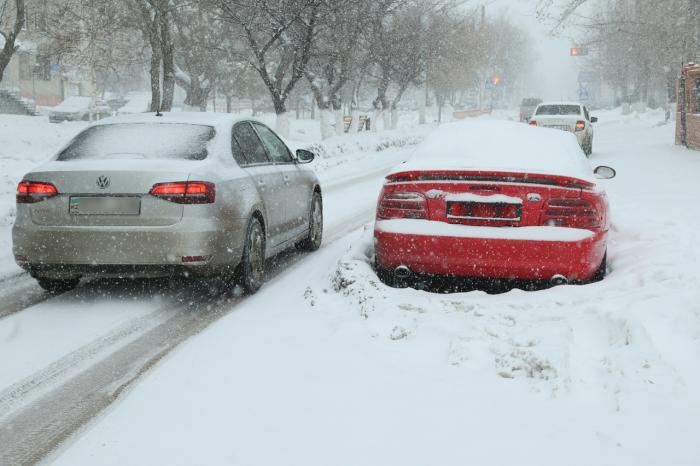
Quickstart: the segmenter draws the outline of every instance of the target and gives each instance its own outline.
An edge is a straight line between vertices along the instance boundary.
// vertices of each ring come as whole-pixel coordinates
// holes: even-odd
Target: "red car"
[[[439,128],[421,144],[411,158],[388,175],[378,201],[374,235],[377,270],[385,280],[408,279],[414,273],[437,275],[537,280],[548,280],[555,284],[603,279],[606,267],[606,242],[609,225],[609,209],[606,194],[594,179],[615,177],[615,171],[608,166],[592,170],[575,137],[569,133],[504,121],[456,122]]]

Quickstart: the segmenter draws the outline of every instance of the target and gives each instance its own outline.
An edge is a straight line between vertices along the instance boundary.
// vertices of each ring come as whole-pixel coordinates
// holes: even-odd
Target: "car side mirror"
[[[599,166],[595,168],[594,173],[598,179],[611,179],[615,177],[616,176],[616,172],[613,168],[606,166]]]
[[[590,119],[591,123],[595,123],[598,122],[598,118],[593,116]]]
[[[296,158],[298,163],[304,164],[309,163],[313,161],[315,157],[314,153],[308,150],[302,149],[298,149],[296,152]]]

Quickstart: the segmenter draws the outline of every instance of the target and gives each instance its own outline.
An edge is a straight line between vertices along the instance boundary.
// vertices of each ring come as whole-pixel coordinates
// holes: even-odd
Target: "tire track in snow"
[[[11,315],[59,295],[61,293],[54,293],[48,292],[39,287],[35,280],[25,273],[20,273],[0,280],[0,301],[2,304],[0,308],[0,319]]]
[[[128,321],[87,344],[71,352],[42,369],[0,391],[0,423],[20,407],[29,403],[47,391],[59,381],[67,379],[85,366],[86,362],[94,361],[110,349],[127,342],[140,334],[144,333],[165,320],[172,314],[172,307],[165,307],[154,311],[145,316]]]

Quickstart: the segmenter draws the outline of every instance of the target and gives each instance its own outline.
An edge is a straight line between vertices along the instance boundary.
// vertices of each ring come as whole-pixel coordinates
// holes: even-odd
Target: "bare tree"
[[[312,47],[316,34],[322,0],[219,0],[223,20],[231,22],[239,26],[252,54],[252,65],[259,74],[270,94],[277,118],[277,130],[284,135],[289,135],[289,124],[286,103],[291,92],[302,77],[311,57]]]
[[[149,45],[151,54],[149,72],[152,96],[151,103],[151,111],[171,111],[174,96],[175,80],[174,45],[171,28],[171,17],[174,13],[170,0],[129,0],[132,9],[137,15],[145,42]]]
[[[361,60],[359,46],[367,24],[366,17],[370,4],[370,0],[349,0],[344,2],[328,2],[324,4],[320,16],[319,33],[314,45],[312,58],[305,71],[315,101],[321,113],[321,134],[324,139],[334,134],[330,124],[330,113],[336,111],[335,133],[341,134],[343,130],[342,103],[340,92],[350,79],[353,71]]]
[[[8,7],[8,1],[6,0],[3,4],[0,10],[0,36],[2,40],[0,52],[0,81],[2,80],[5,70],[15,52],[20,48],[17,39],[26,21],[25,0],[14,0],[14,7]]]

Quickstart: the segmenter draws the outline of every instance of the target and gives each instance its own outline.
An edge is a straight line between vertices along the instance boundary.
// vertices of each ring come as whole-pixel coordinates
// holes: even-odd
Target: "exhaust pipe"
[[[559,274],[556,274],[551,277],[549,281],[551,285],[555,286],[568,284],[569,280],[564,276]]]
[[[410,277],[412,273],[410,269],[406,266],[404,265],[400,265],[394,269],[394,277],[398,279],[404,280],[409,278]]]

